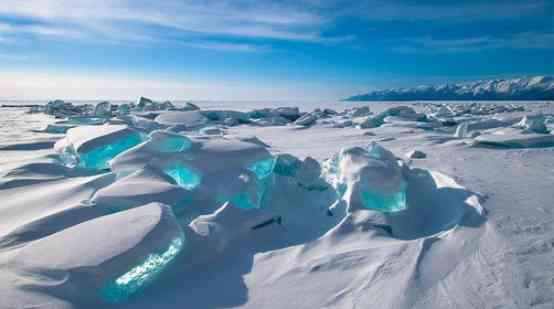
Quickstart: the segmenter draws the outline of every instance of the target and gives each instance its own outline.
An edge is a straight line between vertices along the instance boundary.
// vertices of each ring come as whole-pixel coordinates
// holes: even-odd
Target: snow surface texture
[[[470,103],[357,106],[341,111],[322,107],[305,114],[295,107],[272,107],[250,111],[234,111],[225,106],[206,111],[193,104],[180,105],[141,98],[133,104],[103,104],[96,108],[55,101],[19,117],[40,117],[37,112],[80,119],[103,118],[102,122],[74,121],[65,135],[32,132],[25,138],[0,143],[0,290],[3,308],[41,307],[74,308],[404,308],[552,308],[554,294],[551,195],[553,165],[550,125],[552,108],[547,104],[518,105]],[[41,118],[41,124],[51,124],[50,120]],[[373,126],[362,125],[372,119]]]

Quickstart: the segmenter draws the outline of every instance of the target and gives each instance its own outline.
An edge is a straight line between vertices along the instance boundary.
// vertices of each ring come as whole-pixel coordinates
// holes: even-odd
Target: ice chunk
[[[339,154],[324,162],[323,175],[327,180],[347,202],[351,211],[361,208],[365,208],[387,213],[400,211],[407,208],[406,197],[406,183],[402,176],[400,168],[393,154],[376,143],[372,143],[367,149],[356,147],[341,150]]]
[[[187,129],[192,129],[201,127],[205,125],[209,120],[199,111],[186,111],[182,112],[178,111],[172,111],[161,114],[155,118],[155,121],[163,125],[168,126],[182,125]]]
[[[302,161],[295,157],[289,154],[282,154],[277,156],[276,163],[275,162],[274,173],[285,176],[295,176],[302,165]]]
[[[62,161],[68,167],[76,167],[88,169],[109,169],[108,162],[120,153],[139,144],[143,141],[143,135],[137,131],[124,126],[115,125],[113,126],[84,126],[70,129],[65,138],[55,143],[55,151],[59,154]]]
[[[296,125],[305,126],[310,126],[315,124],[317,120],[317,118],[314,114],[310,113],[311,114],[306,114],[297,119],[295,122]]]
[[[199,130],[199,133],[203,135],[219,135],[223,134],[223,130],[221,128],[213,126],[209,126],[211,127],[206,127]]]
[[[514,127],[520,128],[524,130],[524,132],[535,133],[548,133],[548,129],[545,125],[545,120],[544,116],[540,115],[535,116],[531,116],[525,115],[519,123],[515,124]]]
[[[120,104],[118,107],[117,114],[121,116],[122,115],[128,115],[130,113],[131,109],[129,104],[125,103],[124,104]]]
[[[373,117],[369,116],[362,122],[361,122],[359,126],[363,129],[374,128],[381,126],[384,122],[384,117],[377,116]]]
[[[192,143],[190,139],[185,136],[165,131],[154,131],[149,134],[149,139],[145,142],[145,146],[148,150],[157,152],[166,153],[174,153],[183,151],[191,147]]]
[[[461,138],[465,138],[469,137],[468,128],[468,122],[462,122],[457,128],[454,134],[454,137]]]
[[[406,157],[412,159],[421,159],[426,158],[426,154],[424,152],[417,150],[412,150],[406,154]]]
[[[112,106],[110,102],[106,101],[102,102],[101,102],[96,105],[94,114],[97,116],[100,116],[107,117],[111,116],[111,108]]]
[[[363,117],[367,116],[371,114],[370,110],[368,106],[363,106],[361,107],[357,107],[353,108],[352,112],[351,112],[350,116],[354,118],[355,117]]]
[[[259,180],[262,180],[270,176],[273,172],[276,162],[276,158],[272,157],[268,157],[270,158],[263,159],[249,165],[248,168],[251,171],[255,174]]]
[[[165,173],[175,180],[176,183],[181,186],[188,190],[192,190],[200,184],[202,177],[200,172],[196,171],[192,168],[183,164],[174,163],[168,166],[163,169]]]

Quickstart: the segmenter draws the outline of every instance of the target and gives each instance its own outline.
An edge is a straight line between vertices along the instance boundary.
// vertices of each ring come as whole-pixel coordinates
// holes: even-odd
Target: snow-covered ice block
[[[97,116],[107,117],[111,116],[111,110],[112,106],[110,102],[106,101],[102,102],[101,102],[96,105],[94,114]]]
[[[203,126],[207,124],[208,120],[200,111],[174,111],[170,112],[163,113],[156,117],[155,121],[162,125],[167,126],[172,126],[181,125],[188,129],[195,129]]]
[[[302,165],[302,161],[295,157],[289,154],[281,154],[277,156],[274,172],[277,174],[285,176],[295,176]]]
[[[542,115],[537,115],[533,116],[527,115],[521,119],[521,121],[513,126],[514,127],[522,129],[526,132],[531,133],[549,133],[549,132],[545,124],[545,117]]]
[[[155,203],[90,220],[33,242],[22,248],[10,262],[10,267],[28,282],[28,287],[44,293],[51,293],[65,299],[76,301],[91,301],[122,302],[152,285],[186,246],[186,237],[169,207],[158,203]],[[54,282],[63,282],[63,284],[51,284]]]
[[[317,116],[313,115],[315,114],[309,113],[311,114],[306,114],[297,119],[295,122],[296,125],[305,126],[310,126],[315,124],[317,120]]]
[[[147,140],[143,143],[145,148],[149,150],[154,152],[171,153],[181,152],[191,147],[192,143],[190,139],[183,135],[177,134],[170,132],[157,130],[150,133]]]
[[[341,150],[338,154],[324,162],[323,175],[327,180],[337,191],[339,195],[348,203],[350,211],[362,208],[376,210],[384,213],[401,211],[407,209],[406,192],[406,183],[403,178],[400,167],[397,162],[396,158],[393,154],[376,143],[372,142],[368,148],[354,147]]]
[[[161,202],[172,207],[173,211],[178,215],[191,203],[191,192],[173,182],[172,177],[157,169],[153,168],[146,168],[135,172],[118,180],[112,184],[97,191],[91,199],[95,207],[102,208],[108,213],[115,212],[132,208],[152,202]]]
[[[88,169],[105,169],[109,168],[108,162],[120,153],[141,143],[144,138],[140,132],[122,125],[106,125],[104,126],[83,126],[70,129],[64,138],[55,143],[54,149],[59,154],[62,161],[68,167],[76,167]]]
[[[510,148],[527,148],[550,147],[554,146],[554,135],[550,134],[528,133],[523,130],[515,128],[504,128],[487,134],[483,134],[475,138],[478,144]]]

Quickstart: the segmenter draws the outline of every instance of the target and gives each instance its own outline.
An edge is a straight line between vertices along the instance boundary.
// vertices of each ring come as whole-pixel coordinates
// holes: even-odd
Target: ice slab
[[[550,134],[528,133],[523,130],[514,128],[504,128],[493,132],[489,132],[488,134],[483,134],[475,138],[478,144],[509,148],[529,148],[550,147],[554,146],[554,135]]]
[[[125,126],[113,125],[107,126],[85,126],[73,128],[68,131],[65,138],[56,142],[54,149],[59,154],[62,161],[68,167],[75,167],[87,169],[105,169],[109,168],[108,162],[120,153],[141,143],[145,137],[139,132]]]

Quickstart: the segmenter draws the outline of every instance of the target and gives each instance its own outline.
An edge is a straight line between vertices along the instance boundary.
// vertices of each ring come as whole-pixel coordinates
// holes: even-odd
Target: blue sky
[[[0,8],[0,97],[21,99],[50,98],[94,99],[98,98],[131,99],[143,95],[159,99],[272,100],[305,99],[331,100],[374,89],[420,84],[465,81],[478,79],[554,73],[554,0],[507,1],[371,0],[350,1],[330,0],[265,1],[103,0],[1,0]]]

